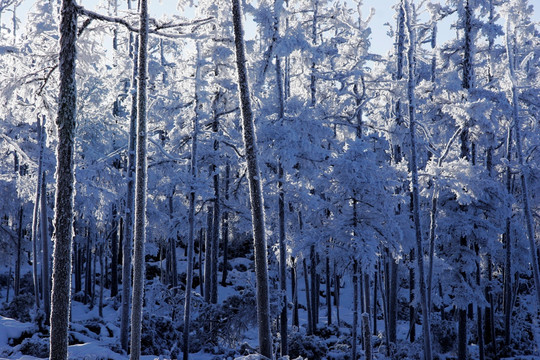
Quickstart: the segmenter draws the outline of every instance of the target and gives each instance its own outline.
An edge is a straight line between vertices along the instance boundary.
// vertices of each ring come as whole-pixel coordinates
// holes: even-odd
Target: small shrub
[[[171,349],[175,347],[178,338],[181,338],[181,333],[174,328],[170,319],[163,317],[146,314],[145,312],[142,324],[141,353],[144,355],[169,355]]]
[[[33,294],[29,293],[25,293],[16,297],[7,305],[2,309],[2,314],[6,317],[15,319],[22,322],[31,322],[31,311],[33,307],[34,303],[34,298]]]
[[[312,335],[308,336],[299,332],[294,332],[289,335],[289,354],[291,358],[295,358],[299,357],[306,358],[312,360],[320,360],[326,358],[328,351],[328,347],[320,337]]]
[[[37,335],[39,334],[35,334],[30,338],[25,339],[21,344],[18,350],[24,355],[40,358],[47,358],[49,355],[49,342],[47,338],[42,338]]]
[[[455,322],[445,320],[443,321],[433,321],[431,325],[432,337],[435,341],[436,350],[441,353],[446,353],[452,350],[456,343],[457,335],[455,327]]]

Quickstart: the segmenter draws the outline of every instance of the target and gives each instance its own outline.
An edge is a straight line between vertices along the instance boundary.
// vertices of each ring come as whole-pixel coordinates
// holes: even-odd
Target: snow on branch
[[[202,19],[197,19],[192,21],[175,23],[171,22],[161,23],[154,19],[149,19],[152,26],[148,31],[152,34],[169,38],[183,38],[189,35],[180,31],[180,28],[184,27],[193,26],[191,33],[192,33],[199,27],[212,21],[213,21],[213,17],[209,17]],[[87,9],[81,6],[77,6],[78,13],[91,19],[99,20],[122,25],[130,31],[138,33],[139,31],[138,27],[127,20],[122,18],[104,15]],[[163,32],[163,30],[177,30],[178,33]]]

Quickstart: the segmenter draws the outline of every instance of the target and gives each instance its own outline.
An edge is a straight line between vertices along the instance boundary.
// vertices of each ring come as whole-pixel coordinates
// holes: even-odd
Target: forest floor
[[[237,359],[254,352],[258,344],[254,308],[254,276],[250,262],[245,258],[232,259],[227,287],[219,286],[219,300],[217,305],[205,305],[200,296],[194,296],[194,324],[192,345],[198,352],[191,354],[190,358],[196,360],[220,360]],[[130,358],[120,349],[120,303],[118,298],[111,298],[109,289],[104,289],[102,317],[99,313],[99,292],[95,297],[93,307],[78,301],[72,301],[72,319],[70,331],[69,359],[108,360],[126,360]],[[183,290],[174,295],[156,278],[147,282],[145,298],[145,320],[143,324],[143,355],[142,359],[171,359],[181,355],[179,347],[183,300]],[[302,305],[299,312],[300,329],[290,329],[289,337],[292,359],[299,357],[307,359],[349,360],[353,302],[351,280],[344,277],[340,310],[340,327],[326,324],[327,319],[326,306],[321,296],[320,320],[315,337],[305,336],[306,310]],[[23,359],[28,360],[45,359],[48,355],[48,339],[45,331],[37,326],[33,306],[33,295],[26,295],[27,303],[21,302],[20,309],[9,308],[5,303],[6,288],[0,288],[0,302],[5,304],[0,310],[0,359]],[[419,359],[421,352],[421,325],[416,326],[417,341],[410,343],[407,339],[409,335],[409,324],[403,313],[397,327],[398,347],[396,359]],[[377,334],[372,337],[374,360],[387,360],[384,338],[384,319],[378,310]],[[536,344],[536,349],[528,349],[537,355],[507,357],[500,360],[540,360],[540,325],[536,320],[531,326],[533,333],[532,344]],[[435,352],[439,360],[457,359],[454,343],[443,352],[440,338],[434,338]],[[208,321],[215,321],[215,318],[225,318],[230,324],[218,328],[213,335],[208,332]],[[468,350],[472,359],[478,359],[478,345],[470,344]],[[299,281],[300,288],[299,303],[305,304],[303,281]],[[402,289],[399,302],[406,303],[408,290]],[[450,337],[446,340],[455,343],[455,330],[449,329]],[[360,359],[365,358],[360,342],[358,346]],[[332,321],[336,322],[337,312],[333,306]],[[159,262],[149,266],[159,267]]]

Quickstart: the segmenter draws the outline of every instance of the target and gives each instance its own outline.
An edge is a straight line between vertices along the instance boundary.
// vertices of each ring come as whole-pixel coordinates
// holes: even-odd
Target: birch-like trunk
[[[411,14],[408,1],[405,1],[406,26],[408,30],[409,38],[409,42],[408,57],[409,61],[408,82],[409,114],[409,129],[411,148],[412,195],[413,201],[413,213],[416,241],[416,255],[418,270],[418,284],[420,292],[420,299],[422,314],[422,326],[424,346],[424,356],[425,360],[432,360],[431,339],[425,282],[424,265],[423,239],[420,215],[419,200],[419,191],[418,176],[415,126],[416,102],[414,90],[415,84],[415,47],[416,45],[415,32],[411,24]]]
[[[38,231],[39,211],[42,176],[42,168],[44,145],[44,127],[41,122],[41,117],[38,115],[38,124],[37,124],[39,147],[38,165],[37,176],[37,180],[33,213],[31,235],[33,258],[32,262],[33,272],[33,279],[35,303],[37,309],[41,309],[38,270]]]
[[[504,305],[504,318],[505,340],[505,345],[509,347],[511,339],[512,292],[512,258],[511,223],[511,215],[509,215],[506,220],[506,225],[504,237],[505,249],[504,287],[503,301]],[[506,156],[507,163],[506,176],[506,186],[508,194],[511,194],[512,184],[511,154],[512,152],[511,148],[512,144],[512,126],[508,130]]]
[[[77,12],[75,0],[62,0],[61,10],[59,68],[60,78],[59,102],[56,122],[58,134],[56,178],[56,189],[54,229],[54,240],[52,298],[50,324],[50,360],[67,360],[69,318],[71,294],[71,254],[73,231],[73,204],[75,179],[73,161],[75,124],[77,108],[77,95],[75,74],[76,60]]]
[[[46,322],[50,323],[51,302],[50,285],[51,280],[49,268],[49,246],[48,219],[48,214],[46,194],[46,175],[44,171],[42,175],[40,205],[41,208],[40,231],[42,243],[42,289],[44,309],[46,317]]]
[[[270,329],[267,254],[265,231],[265,223],[263,209],[263,202],[259,168],[258,164],[254,124],[249,88],[244,45],[244,34],[242,20],[242,13],[239,0],[232,0],[234,33],[236,53],[236,60],[241,107],[243,136],[246,157],[253,231],[255,264],[256,280],[256,294],[259,344],[261,354],[272,359],[272,337]]]
[[[144,293],[144,245],[146,238],[146,199],[147,177],[147,161],[146,157],[147,139],[146,113],[147,87],[147,58],[148,36],[148,5],[147,0],[140,0],[140,24],[139,41],[138,64],[137,104],[137,124],[136,163],[134,230],[133,277],[134,275],[132,297],[133,301],[132,305],[131,324],[131,360],[139,360],[141,351],[142,308]]]
[[[131,253],[133,238],[134,191],[135,159],[136,134],[137,120],[137,93],[138,59],[137,55],[138,49],[138,39],[130,34],[129,41],[132,48],[132,63],[131,96],[130,127],[128,145],[128,161],[126,179],[127,177],[127,187],[125,217],[124,226],[124,239],[122,253],[123,251],[122,274],[123,283],[122,290],[121,331],[120,337],[122,349],[128,352],[129,336],[130,305],[131,275],[132,258]],[[128,0],[128,6],[132,2]]]
[[[189,341],[191,306],[193,275],[194,230],[195,216],[195,187],[197,171],[197,150],[199,97],[200,67],[200,47],[197,42],[197,60],[195,82],[195,115],[193,119],[193,130],[191,154],[190,173],[191,177],[190,192],[189,196],[188,229],[187,259],[186,284],[184,310],[183,345],[183,360],[188,360],[189,356]]]

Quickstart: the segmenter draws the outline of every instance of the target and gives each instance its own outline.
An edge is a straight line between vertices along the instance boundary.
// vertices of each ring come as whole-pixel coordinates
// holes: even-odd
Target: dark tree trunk
[[[328,325],[332,324],[332,311],[331,290],[331,286],[330,265],[330,261],[328,255],[326,258],[326,292],[327,314],[327,323]]]
[[[56,198],[55,205],[54,234],[53,275],[50,327],[50,360],[67,360],[68,340],[68,334],[71,293],[71,258],[73,230],[73,213],[74,173],[73,158],[75,125],[77,106],[76,102],[77,96],[75,75],[77,23],[77,8],[74,0],[62,0],[60,31],[60,49],[59,60],[60,88],[58,100],[58,113],[56,121],[58,134],[56,178]]]
[[[14,280],[14,297],[18,296],[20,291],[20,276],[21,272],[22,254],[23,229],[23,209],[21,205],[19,212],[18,234],[17,238],[16,257]]]
[[[297,262],[295,257],[291,257],[291,265],[292,263],[291,272],[291,285],[293,305],[292,321],[292,325],[298,328],[299,326],[299,317],[298,294],[298,275],[297,277],[298,271]]]
[[[352,277],[353,285],[353,313],[352,336],[351,340],[352,344],[352,350],[351,348],[352,354],[351,359],[356,360],[357,358],[357,342],[358,320],[359,296],[359,289],[358,264],[356,260],[354,260],[353,267],[353,273]]]
[[[416,326],[415,328],[416,312],[414,304],[415,302],[414,296],[415,292],[415,277],[414,279],[415,272],[413,266],[414,262],[414,258],[415,254],[413,249],[410,253],[410,258],[411,266],[409,269],[409,326],[410,343],[414,342],[416,338]]]
[[[307,327],[307,335],[312,335],[313,333],[313,326],[312,313],[313,315],[312,309],[311,296],[309,284],[309,278],[306,259],[304,257],[303,262],[303,268],[305,284],[306,307],[307,313],[308,322]]]
[[[92,265],[91,267],[92,262],[91,243],[91,239],[89,229],[86,229],[86,246],[85,251],[86,255],[85,280],[85,303],[91,298],[92,286]]]
[[[112,204],[112,223],[111,246],[111,297],[115,297],[118,293],[118,270],[117,266],[118,262],[118,240],[117,217],[117,211],[116,204]]]
[[[212,282],[212,242],[213,238],[212,233],[213,225],[212,227],[213,215],[213,206],[208,206],[207,221],[205,243],[205,252],[204,291],[204,300],[209,303],[211,302]]]
[[[311,313],[312,321],[312,330],[315,332],[317,328],[318,320],[318,296],[317,283],[318,279],[317,274],[317,261],[316,257],[315,246],[311,244],[310,251],[310,263],[311,291],[311,305],[312,315]]]
[[[229,213],[224,210],[222,218],[222,230],[223,252],[223,266],[222,279],[221,283],[224,288],[227,284],[228,268],[228,255],[229,233]],[[225,194],[225,201],[228,202],[229,198],[230,176],[230,166],[228,162],[225,169],[225,184],[224,188]]]
[[[199,257],[198,255],[199,263],[199,284],[200,290],[199,290],[202,297],[205,298],[205,294],[206,294],[204,290],[205,284],[203,273],[203,242],[205,237],[203,228],[201,228],[199,232]]]

